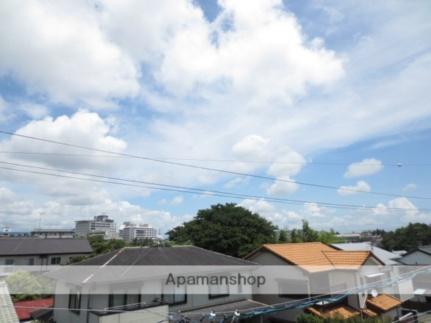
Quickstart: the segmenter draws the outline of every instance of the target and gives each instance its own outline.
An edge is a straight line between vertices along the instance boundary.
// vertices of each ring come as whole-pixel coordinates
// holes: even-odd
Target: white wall
[[[230,296],[210,299],[208,293],[198,295],[193,293],[203,286],[188,286],[187,302],[185,304],[169,306],[169,311],[187,311],[199,308],[247,299],[251,299],[251,287],[247,286],[243,286],[243,291],[239,295],[239,290],[237,286],[230,286]],[[114,314],[103,316],[99,316],[92,314],[87,314],[87,311],[82,311],[78,314],[72,312],[68,310],[54,310],[54,317],[58,323],[107,323],[114,322],[118,323],[147,322],[146,320],[136,321],[137,316],[132,315],[122,316],[119,322],[120,316]],[[88,289],[84,289],[80,292],[83,294],[81,298],[81,308],[86,309],[88,308],[102,310],[109,306],[109,295],[111,291],[111,287],[107,285],[103,286],[99,285],[96,290],[93,286],[87,288],[91,288],[92,295],[88,298],[85,294],[88,293]],[[72,287],[60,282],[57,283],[55,301],[55,307],[68,308],[69,292]],[[143,284],[149,289],[153,290],[162,289],[162,285],[166,281],[158,280],[153,281],[143,281]],[[150,304],[153,299],[161,296],[161,291],[159,295],[141,295],[141,301]],[[159,307],[150,307],[149,311]],[[131,284],[131,286],[136,286],[136,284]],[[241,273],[243,276],[247,273]],[[150,283],[153,287],[148,286]],[[158,322],[163,319],[159,318]],[[137,311],[129,311],[132,313]],[[148,319],[152,319],[150,315]]]

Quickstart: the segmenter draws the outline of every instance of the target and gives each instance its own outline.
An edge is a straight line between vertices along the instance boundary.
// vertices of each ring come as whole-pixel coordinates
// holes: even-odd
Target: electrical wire
[[[274,304],[252,308],[247,308],[247,311],[253,310],[276,309],[279,311],[289,310],[295,308],[303,308],[312,306],[319,302],[326,301],[333,303],[346,297],[350,294],[366,291],[371,288],[376,288],[390,286],[401,281],[414,278],[417,275],[425,271],[428,272],[431,270],[431,266],[425,266],[427,267],[418,269],[399,275],[400,277],[396,279],[392,278],[389,278],[385,280],[367,284],[354,288],[335,291],[327,294],[310,297]],[[180,315],[183,317],[175,322],[186,320],[192,321],[183,313],[179,312],[170,312],[167,317],[159,312],[143,308],[143,309],[156,314],[164,318],[169,320],[172,315]],[[117,310],[107,309],[100,310],[96,309],[87,309],[83,308],[79,311],[88,311],[93,312],[95,311],[111,313],[126,313],[131,311],[118,309]],[[217,315],[233,315],[236,311],[217,312],[211,311],[209,312],[194,312],[193,315],[207,315],[210,313]],[[15,306],[15,308],[39,309],[42,307]],[[62,310],[70,310],[70,308],[52,307],[49,309]],[[297,306],[290,308],[283,308],[283,306],[291,305],[296,304]],[[327,301],[332,299],[332,302]],[[338,295],[335,297],[332,295]],[[0,306],[7,306],[5,305],[0,305]],[[137,314],[142,314],[138,312]]]
[[[193,161],[211,162],[234,163],[265,164],[263,165],[272,164],[301,165],[305,164],[302,162],[295,162],[280,160],[255,160],[233,159],[202,158],[171,157],[155,157],[164,160]],[[0,154],[21,155],[61,156],[68,157],[92,157],[111,158],[118,157],[123,158],[124,156],[105,155],[83,154],[67,153],[45,152],[12,151],[0,151]],[[345,166],[353,163],[341,162],[317,162],[310,160],[304,162],[308,165],[333,166]],[[416,164],[399,162],[397,163],[382,163],[382,166],[400,168],[404,166],[431,166],[431,163]],[[375,166],[375,163],[362,163],[358,166],[362,167]]]
[[[314,203],[331,208],[352,209],[375,209],[375,206],[351,204],[332,203],[320,201],[316,201],[292,199],[268,197],[264,196],[238,193],[215,190],[204,189],[198,188],[167,184],[115,177],[58,169],[6,162],[0,160],[0,164],[12,165],[13,166],[53,171],[61,174],[48,173],[37,171],[32,171],[25,169],[19,169],[7,167],[0,167],[0,169],[17,172],[29,173],[33,174],[87,181],[143,188],[184,193],[190,194],[205,195],[229,198],[262,200],[284,204],[307,204]],[[407,211],[405,210],[430,211],[430,209],[406,208],[387,207],[386,210]],[[96,178],[87,178],[65,175],[63,173],[91,177]],[[101,178],[102,180],[94,179]],[[138,184],[145,184],[143,185],[136,185]]]
[[[292,183],[305,186],[334,190],[339,190],[338,186],[327,185],[300,181],[263,175],[252,174],[224,169],[209,167],[164,159],[118,152],[102,149],[58,141],[49,139],[26,135],[0,130],[0,134],[2,134],[43,142],[90,151],[94,151],[125,157],[149,161],[160,163],[168,165],[184,167],[233,175],[254,178],[273,182],[274,181],[279,182]],[[418,199],[429,200],[431,197],[425,197],[410,195],[404,195],[389,193],[352,189],[344,187],[343,191],[393,197],[404,197],[412,199]]]
[[[431,266],[425,266],[427,267],[418,269],[399,275],[400,277],[397,279],[389,278],[385,280],[372,283],[366,284],[360,287],[335,291],[330,294],[319,295],[312,297],[305,298],[281,303],[264,306],[257,307],[253,309],[261,310],[265,308],[269,308],[269,309],[283,306],[299,302],[300,306],[294,308],[304,308],[304,303],[307,303],[306,307],[312,306],[318,302],[324,301],[328,299],[333,295],[342,295],[337,298],[342,299],[348,296],[348,294],[357,293],[362,292],[374,287],[377,288],[381,287],[390,286],[401,281],[414,278],[417,275],[424,272],[431,272]],[[230,311],[231,312],[220,312],[214,313],[220,315],[232,314],[234,312]],[[192,314],[208,314],[208,312],[203,313],[195,312]],[[254,308],[247,308],[248,311]],[[284,310],[293,309],[289,308],[287,309],[281,309]]]

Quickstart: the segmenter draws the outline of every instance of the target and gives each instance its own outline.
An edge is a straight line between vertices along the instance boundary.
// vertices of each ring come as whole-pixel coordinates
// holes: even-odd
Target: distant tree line
[[[427,245],[431,244],[431,225],[426,224],[422,223],[411,223],[406,226],[399,228],[393,231],[382,231],[382,239],[381,246],[388,250],[405,250],[410,251],[416,248],[421,245]]]
[[[99,236],[88,237],[93,250],[93,255],[104,253],[120,249],[127,246],[150,246],[193,245],[218,252],[237,257],[243,257],[263,244],[268,243],[279,243],[320,242],[328,244],[344,242],[343,239],[338,238],[334,230],[314,230],[307,221],[303,220],[301,228],[289,229],[280,229],[269,221],[258,214],[233,203],[213,205],[209,208],[199,210],[193,219],[174,228],[167,233],[168,240],[156,241],[151,239],[137,240],[127,243],[123,240],[106,240]],[[431,225],[419,223],[412,223],[404,227],[399,228],[393,231],[376,230],[372,231],[373,234],[382,236],[381,246],[388,250],[405,250],[409,251],[421,245],[431,244]],[[79,261],[83,259],[75,259]]]

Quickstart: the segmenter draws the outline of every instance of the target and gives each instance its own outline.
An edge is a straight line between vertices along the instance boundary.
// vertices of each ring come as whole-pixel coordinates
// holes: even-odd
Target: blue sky
[[[431,56],[431,4],[427,1],[392,2],[348,1],[178,1],[60,1],[53,3],[32,1],[2,1],[0,39],[0,130],[120,152],[176,160],[209,167],[286,179],[292,182],[267,181],[130,159],[120,158],[2,135],[0,139],[1,161],[104,175],[276,198],[302,200],[310,202],[296,205],[279,204],[266,200],[235,200],[104,184],[4,170],[0,170],[0,225],[17,230],[33,229],[41,216],[44,227],[73,226],[73,221],[102,213],[111,215],[119,224],[126,220],[153,224],[163,232],[193,217],[197,210],[215,203],[233,201],[261,214],[281,227],[294,228],[307,218],[314,227],[348,232],[376,228],[393,228],[412,221],[431,222],[430,200],[414,197],[431,197],[429,144],[431,136],[430,82]],[[334,209],[317,202],[362,205],[370,208]],[[293,181],[330,185],[337,189],[323,189],[298,184]],[[375,195],[371,192],[389,193],[397,196]],[[63,156],[58,154],[82,154],[86,156]]]

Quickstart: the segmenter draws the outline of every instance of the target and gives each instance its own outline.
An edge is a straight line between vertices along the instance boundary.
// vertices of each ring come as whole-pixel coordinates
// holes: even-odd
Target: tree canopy
[[[238,257],[244,256],[248,253],[265,243],[271,243],[275,242],[275,237],[276,227],[259,215],[248,210],[233,203],[214,205],[207,209],[199,210],[194,219],[179,226],[173,229],[167,233],[170,240],[182,244],[190,243],[197,246],[207,249]]]
[[[88,237],[88,240],[93,250],[93,254],[97,255],[98,254],[105,253],[111,251],[120,249],[126,246],[126,242],[123,240],[117,239],[113,239],[105,240],[103,236],[95,235],[97,236],[92,236]]]
[[[320,242],[330,244],[332,243],[343,242],[343,240],[337,237],[335,232],[333,230],[327,231],[319,231],[312,229],[307,221],[303,219],[302,229],[294,229],[290,231],[290,237],[287,232],[282,236],[280,232],[279,242],[288,242],[296,243],[303,242]],[[286,241],[285,235],[287,235],[287,241]],[[283,241],[281,239],[283,236]]]
[[[423,223],[411,223],[406,226],[399,228],[394,231],[384,232],[382,242],[381,241],[382,247],[388,250],[405,250],[410,251],[416,248],[421,245],[426,245],[431,244],[431,226]]]

